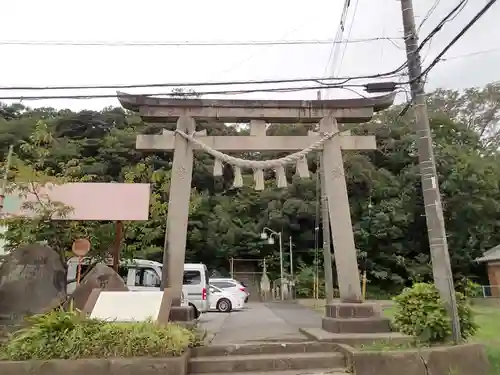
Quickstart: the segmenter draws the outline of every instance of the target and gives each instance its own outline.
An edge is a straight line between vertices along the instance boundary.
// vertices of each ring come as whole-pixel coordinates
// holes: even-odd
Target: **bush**
[[[17,332],[1,347],[0,359],[7,360],[30,360],[93,358],[146,356],[150,357],[171,356],[180,356],[196,340],[194,333],[175,324],[159,325],[152,322],[129,322],[125,323],[109,322],[86,318],[77,312],[54,311],[49,313],[29,318],[29,326]]]
[[[483,291],[481,285],[478,284],[469,279],[462,279],[456,286],[457,290],[458,290],[463,293],[466,297],[471,298],[483,297]]]
[[[446,341],[450,336],[452,332],[451,320],[448,316],[447,312],[436,288],[434,284],[418,283],[409,288],[406,288],[400,295],[394,298],[396,305],[394,317],[394,325],[398,328],[400,332],[416,337],[422,342],[431,343],[441,343]],[[461,327],[462,337],[465,338],[472,336],[475,332],[476,328],[472,318],[472,311],[466,297],[461,293],[456,292],[456,297],[458,308],[458,313]]]

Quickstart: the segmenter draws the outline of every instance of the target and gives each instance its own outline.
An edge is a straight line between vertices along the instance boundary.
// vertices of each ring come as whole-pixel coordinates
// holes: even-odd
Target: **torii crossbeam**
[[[235,100],[167,99],[118,93],[118,97],[123,107],[138,112],[144,121],[157,123],[177,121],[177,130],[190,135],[197,141],[220,152],[263,151],[286,151],[295,152],[304,149],[320,140],[324,135],[338,132],[337,121],[345,123],[368,122],[375,113],[392,105],[395,94],[363,99],[322,100],[308,101],[284,100]],[[353,136],[347,131],[339,135],[326,140],[319,149],[323,154],[323,163],[325,174],[325,183],[338,279],[340,298],[346,302],[361,302],[362,297],[359,276],[342,156],[342,150],[370,150],[376,148],[375,136]],[[141,150],[174,151],[167,221],[165,256],[167,285],[180,296],[182,284],[193,162],[193,151],[200,146],[178,133],[167,131],[160,135],[137,135],[136,148]],[[195,132],[196,120],[209,120],[227,122],[251,122],[251,136],[210,136],[203,132]],[[299,123],[320,123],[320,133],[310,132],[308,136],[266,136],[266,123]]]

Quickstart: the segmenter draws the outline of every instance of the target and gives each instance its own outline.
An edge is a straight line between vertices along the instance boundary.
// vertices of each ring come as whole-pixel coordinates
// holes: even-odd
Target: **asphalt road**
[[[207,330],[208,340],[213,344],[239,344],[253,342],[271,342],[280,341],[284,342],[307,341],[306,337],[299,332],[299,328],[312,327],[321,327],[321,315],[317,312],[294,303],[273,302],[269,303],[251,303],[247,304],[244,310],[227,313],[209,312],[202,315],[199,320],[201,326]]]

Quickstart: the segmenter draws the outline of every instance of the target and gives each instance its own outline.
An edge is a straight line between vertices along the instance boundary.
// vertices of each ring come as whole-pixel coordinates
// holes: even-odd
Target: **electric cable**
[[[346,40],[350,40],[351,35],[352,33],[354,22],[358,8],[359,2],[359,0],[355,0],[356,2],[354,6],[352,18]],[[344,60],[347,48],[347,44],[343,50],[340,59],[338,66],[337,66],[333,75],[339,74]]]
[[[112,85],[79,85],[49,86],[0,86],[0,91],[27,91],[50,90],[74,90],[97,89],[120,89],[143,88],[191,87],[208,86],[255,85],[260,84],[300,83],[307,82],[341,81],[341,85],[352,80],[384,77],[394,75],[394,71],[386,74],[377,74],[354,77],[314,77],[304,78],[282,79],[252,80],[226,81],[182,82],[147,84],[134,84]],[[326,82],[326,84],[334,84],[331,82]]]
[[[436,0],[424,17],[419,26],[417,30],[417,34],[418,34],[424,23],[428,20],[439,4],[441,0]]]
[[[323,83],[319,86],[275,88],[243,90],[232,90],[204,92],[198,93],[200,95],[214,95],[221,94],[225,95],[238,94],[261,92],[281,92],[302,91],[326,88],[363,87],[366,85],[361,85],[347,84],[350,80],[362,79],[381,78],[395,75],[406,68],[407,61],[399,67],[389,72],[362,76],[350,77],[309,78],[301,79],[250,81],[213,82],[153,84],[137,85],[110,85],[88,86],[66,86],[26,87],[0,87],[0,90],[8,91],[11,90],[56,90],[89,89],[112,88],[116,89],[131,88],[174,87],[211,86],[227,85],[250,84],[268,84],[300,82],[310,82]],[[490,0],[487,4],[450,42],[439,54],[420,76],[414,79],[419,79],[425,75],[440,61],[442,57],[486,12],[497,0]],[[103,94],[88,94],[86,95],[61,95],[39,96],[12,96],[0,97],[0,100],[33,100],[56,99],[78,99],[101,98],[113,98],[117,95]],[[459,5],[456,7],[444,18],[445,22],[455,13],[466,0],[462,0]],[[161,93],[157,94],[144,94],[142,95],[173,96],[178,96],[180,93]],[[330,80],[343,81],[338,84],[329,84],[324,82]],[[430,40],[430,38],[426,38],[419,47],[420,49],[424,42]],[[402,82],[397,85],[404,85],[412,82]],[[437,29],[442,27],[443,21],[438,24]],[[435,35],[435,31],[430,33]]]
[[[343,9],[337,30],[334,41],[333,40],[332,46],[328,60],[324,70],[324,75],[325,77],[333,75],[335,69],[334,67],[336,63],[337,53],[340,47],[338,42],[342,39],[345,28],[345,23],[348,12],[348,9],[350,5],[350,0],[345,0],[344,4]]]
[[[196,92],[196,96],[213,95],[234,95],[264,92],[293,92],[315,90],[329,88],[336,88],[343,89],[344,87],[341,83],[338,85],[318,85],[312,86],[273,88],[264,88],[240,90],[226,90],[214,91]],[[33,96],[0,96],[0,100],[36,100],[59,99],[92,99],[115,98],[119,95],[115,94],[86,94],[74,95],[68,94],[70,95],[55,95]],[[132,94],[130,95],[149,96],[168,96],[172,97],[187,96],[193,95],[193,93],[188,92],[184,93],[174,92],[161,92],[159,93],[152,93]],[[365,87],[365,85],[358,85],[350,84],[345,87]]]
[[[120,85],[88,85],[42,86],[20,86],[0,87],[0,91],[10,91],[14,90],[19,91],[54,90],[70,90],[93,89],[119,89],[142,88],[175,87],[212,86],[240,85],[253,84],[272,84],[281,83],[304,82],[316,82],[336,80],[343,81],[342,84],[346,83],[353,80],[366,79],[387,78],[396,75],[407,67],[407,61],[395,69],[384,73],[346,77],[328,77],[306,78],[290,79],[253,81],[249,80],[222,82],[192,82],[188,83],[184,82],[172,83],[148,84]],[[462,0],[436,27],[422,42],[419,47],[420,50],[441,28],[443,24],[449,20],[466,0]],[[84,98],[89,98],[89,95],[85,95]]]
[[[422,41],[415,52],[416,53],[420,52],[424,45],[430,42],[430,41],[443,27],[447,23],[455,18],[464,8],[468,0],[461,0],[437,25]]]
[[[195,41],[191,42],[187,41],[141,41],[135,42],[103,41],[84,41],[80,42],[68,41],[50,41],[4,40],[0,40],[0,45],[38,46],[93,46],[116,47],[166,47],[170,46],[175,47],[201,47],[208,46],[212,47],[251,46],[294,45],[313,45],[357,43],[363,43],[388,40],[392,41],[401,39],[401,37],[371,37],[369,38],[363,38],[348,40],[323,39],[301,40],[285,40],[251,41],[222,41],[218,42],[212,41]]]
[[[409,84],[419,80],[423,77],[427,76],[430,71],[441,61],[441,59],[452,46],[463,37],[463,36],[483,15],[495,4],[497,0],[489,0],[487,4],[464,26],[461,30],[441,51],[436,57],[422,73],[417,77],[410,81],[405,83]]]

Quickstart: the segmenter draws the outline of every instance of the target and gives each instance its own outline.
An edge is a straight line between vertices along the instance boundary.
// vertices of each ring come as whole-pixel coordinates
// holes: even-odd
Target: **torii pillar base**
[[[331,333],[347,334],[352,333],[384,333],[391,332],[390,319],[382,316],[382,309],[380,305],[373,303],[358,303],[336,302],[325,306],[325,316],[322,320],[322,329]]]
[[[169,317],[169,321],[175,323],[179,325],[187,328],[191,328],[196,326],[197,320],[194,307],[190,306],[172,306],[170,312]]]
[[[170,288],[166,288],[163,292],[163,296],[158,315],[158,322],[165,324],[171,322],[189,328],[194,327],[196,324],[197,318],[194,307],[190,306],[180,306],[180,300],[172,298],[172,291]]]

